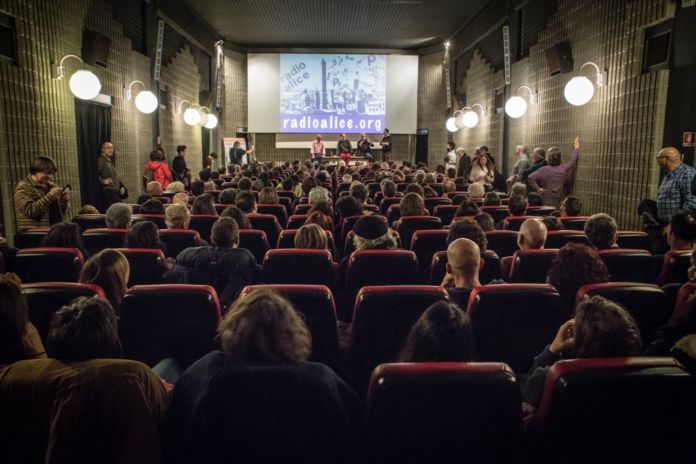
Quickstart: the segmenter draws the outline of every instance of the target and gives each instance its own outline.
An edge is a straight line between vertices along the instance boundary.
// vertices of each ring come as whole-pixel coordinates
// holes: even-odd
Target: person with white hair
[[[130,227],[132,219],[132,211],[130,205],[123,203],[115,203],[110,206],[106,212],[105,217],[106,224],[108,228],[127,229]]]
[[[485,193],[485,188],[483,184],[479,182],[475,182],[475,183],[470,184],[467,190],[467,192],[470,198],[482,198]]]
[[[312,205],[324,202],[325,203],[329,203],[329,199],[328,190],[323,187],[315,187],[310,190],[308,197],[308,202]]]
[[[170,183],[167,187],[166,191],[169,192],[177,193],[181,192],[185,192],[185,187],[183,183],[179,181],[175,181]]]
[[[517,182],[521,181],[523,172],[530,166],[530,161],[529,159],[527,146],[522,144],[516,145],[515,155],[517,158],[514,165],[513,164],[512,174],[507,180],[508,185],[509,189]]]

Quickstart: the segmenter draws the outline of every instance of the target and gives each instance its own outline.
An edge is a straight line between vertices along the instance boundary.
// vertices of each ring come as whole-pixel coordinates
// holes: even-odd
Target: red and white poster
[[[683,147],[693,147],[695,146],[696,132],[684,132],[683,135]]]

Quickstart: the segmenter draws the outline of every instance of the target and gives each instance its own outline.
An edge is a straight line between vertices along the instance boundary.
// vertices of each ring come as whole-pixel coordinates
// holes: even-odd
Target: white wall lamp
[[[135,100],[135,105],[138,110],[139,111],[146,114],[150,114],[156,110],[158,106],[158,100],[154,93],[148,90],[143,90],[136,95]],[[125,90],[127,102],[132,99],[132,88],[134,84],[138,83],[142,85],[144,89],[146,88],[143,82],[139,80],[133,80]]]
[[[575,106],[581,106],[586,104],[592,99],[595,90],[594,86],[589,78],[584,76],[578,76],[572,78],[566,85],[564,89],[564,97],[569,103]],[[585,66],[590,65],[594,67],[596,71],[596,78],[595,82],[597,87],[603,87],[606,83],[607,70],[601,70],[598,65],[593,62],[586,62],[580,67],[579,71],[581,72]]]
[[[505,105],[505,111],[508,116],[516,119],[522,117],[526,112],[528,108],[526,100],[522,97],[518,95],[509,98]],[[528,90],[529,94],[529,104],[537,104],[538,94],[529,87],[524,85],[517,88],[516,94],[522,89]]]
[[[191,126],[197,125],[201,118],[201,114],[198,109],[194,108],[194,104],[187,100],[182,100],[178,105],[177,110],[177,114],[181,114],[183,104],[188,103],[190,107],[186,109],[183,114],[183,118],[185,123]]]
[[[459,129],[457,125],[456,124],[456,116],[455,116],[458,112],[462,112],[460,110],[456,110],[451,117],[446,120],[446,127],[449,132],[457,132]]]
[[[473,109],[478,106],[481,111],[481,116],[482,118],[486,116],[486,112],[484,107],[480,104],[476,103],[468,107],[464,107],[462,110],[456,111],[455,114],[459,111],[460,115],[455,117],[455,124],[459,129],[464,128],[473,128],[477,126],[479,122],[479,115]]]
[[[89,70],[81,69],[72,74],[69,80],[69,86],[71,91],[75,97],[85,100],[91,100],[99,95],[101,88],[101,84],[97,76]],[[62,80],[64,76],[63,62],[68,58],[76,58],[84,67],[84,61],[77,55],[68,54],[63,57],[57,65],[55,63],[51,63],[52,79]]]

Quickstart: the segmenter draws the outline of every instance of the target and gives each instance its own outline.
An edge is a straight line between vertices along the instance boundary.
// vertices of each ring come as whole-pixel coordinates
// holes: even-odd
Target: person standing
[[[352,145],[350,141],[345,133],[341,133],[340,138],[337,144],[337,152],[342,160],[345,162],[346,166],[348,166],[350,162],[350,159],[352,151]]]
[[[232,148],[229,151],[229,164],[234,165],[243,166],[243,159],[244,155],[249,155],[253,153],[255,149],[255,146],[252,146],[249,150],[245,150],[241,148],[241,144],[239,141],[235,141]],[[247,158],[247,164],[251,161]]]
[[[666,173],[659,186],[657,200],[657,211],[658,219],[662,225],[666,225],[674,214],[683,209],[687,209],[692,210],[696,209],[696,197],[691,192],[691,185],[693,180],[696,176],[696,170],[690,166],[683,163],[683,155],[674,147],[667,147],[658,152],[657,161],[661,169]]]
[[[311,151],[312,160],[314,165],[320,167],[322,166],[322,160],[325,155],[326,151],[325,145],[322,139],[322,135],[317,134],[314,141],[312,142]]]
[[[541,194],[544,201],[544,205],[551,206],[560,207],[561,202],[566,193],[564,189],[566,181],[571,171],[576,165],[580,153],[581,143],[581,139],[577,136],[574,142],[574,150],[569,161],[565,163],[561,164],[561,150],[556,147],[549,148],[546,155],[548,165],[537,170],[528,177],[528,181],[531,188]]]
[[[39,156],[32,163],[29,170],[31,174],[25,179],[20,181],[15,188],[14,199],[18,230],[51,225],[62,221],[68,206],[68,193],[51,181],[57,170],[55,163],[49,156]]]
[[[507,180],[508,190],[508,194],[510,189],[510,188],[514,183],[518,182],[522,179],[522,175],[525,170],[530,166],[530,161],[527,152],[527,146],[521,144],[516,146],[515,155],[517,159],[514,165],[513,164],[512,174]]]
[[[144,178],[149,178],[159,183],[162,189],[166,189],[173,180],[171,172],[160,151],[156,150],[150,153],[150,162],[147,163],[144,168],[145,174]]]
[[[98,178],[101,186],[103,209],[105,211],[113,204],[121,201],[121,181],[118,173],[113,161],[114,149],[112,142],[107,141],[102,144],[101,153],[98,159],[97,164]]]
[[[473,159],[466,152],[463,147],[458,147],[455,151],[457,159],[456,176],[465,179],[467,182],[470,176],[473,163]]]
[[[357,143],[357,150],[360,155],[364,157],[370,162],[374,162],[374,157],[372,151],[372,143],[366,135],[365,133],[361,133],[360,138]]]
[[[177,153],[172,162],[172,172],[174,180],[184,183],[184,185],[190,184],[190,172],[188,168],[186,163],[185,158],[187,147],[186,145],[180,145],[176,147]]]
[[[390,155],[392,148],[392,138],[389,129],[384,129],[383,136],[380,142],[382,149],[383,158],[383,162],[389,162]]]

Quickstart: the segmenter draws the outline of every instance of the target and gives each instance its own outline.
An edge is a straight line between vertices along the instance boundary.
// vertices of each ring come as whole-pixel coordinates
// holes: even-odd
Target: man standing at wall
[[[97,162],[98,177],[101,187],[103,207],[105,211],[113,204],[121,201],[120,191],[121,181],[113,161],[114,148],[112,142],[106,141],[101,145],[101,153]]]

